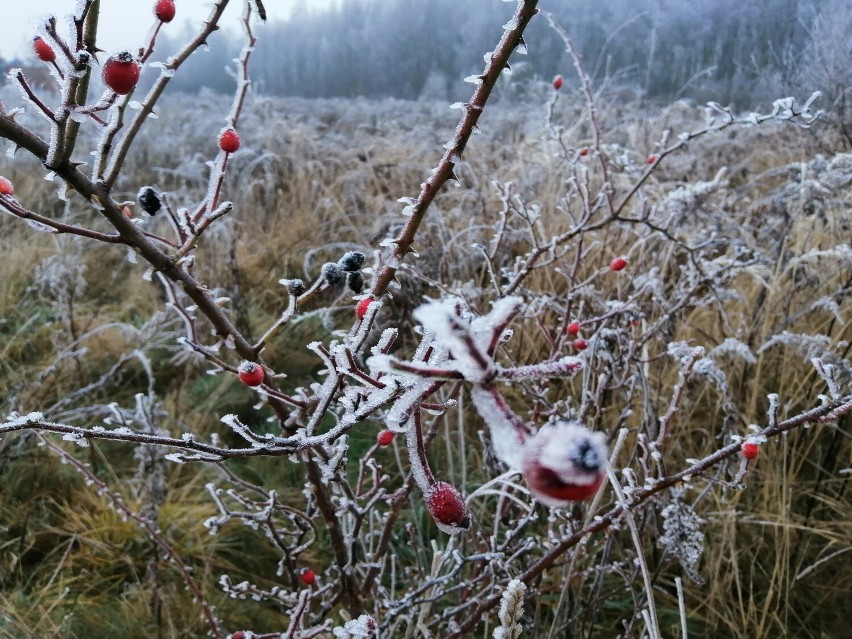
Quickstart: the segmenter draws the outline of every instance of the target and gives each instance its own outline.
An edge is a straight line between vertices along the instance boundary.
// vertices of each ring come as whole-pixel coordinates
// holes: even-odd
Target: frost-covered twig
[[[519,0],[516,15],[504,26],[505,31],[497,47],[485,56],[486,64],[484,72],[475,78],[476,88],[469,102],[459,105],[463,114],[452,140],[446,145],[447,149],[438,165],[423,184],[417,199],[408,204],[410,215],[400,234],[389,243],[393,246],[392,253],[374,281],[371,293],[374,298],[379,299],[386,293],[397,272],[403,259],[410,253],[414,239],[427,210],[440,189],[449,179],[456,179],[454,171],[455,164],[459,162],[492,91],[512,54],[523,42],[523,34],[530,20],[536,15],[538,0]]]
[[[739,453],[742,445],[737,441],[722,448],[676,473],[657,480],[653,485],[635,490],[626,504],[617,504],[608,512],[595,518],[592,522],[556,543],[532,566],[517,577],[524,582],[537,577],[553,565],[555,561],[567,551],[578,544],[589,535],[607,529],[622,517],[626,508],[633,510],[656,495],[705,471],[726,459]],[[772,437],[806,424],[818,423],[827,418],[837,419],[841,415],[852,411],[852,394],[809,410],[760,431],[761,436]],[[448,639],[459,639],[476,626],[483,615],[500,603],[500,596],[492,596],[476,605],[474,609],[467,613],[457,630],[448,635]]]

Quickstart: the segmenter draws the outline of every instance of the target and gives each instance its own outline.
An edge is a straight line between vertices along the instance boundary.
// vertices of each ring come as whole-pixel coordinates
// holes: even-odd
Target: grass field
[[[499,361],[526,364],[578,353],[588,368],[574,379],[523,381],[505,387],[506,398],[526,420],[572,410],[614,442],[627,429],[616,467],[630,469],[640,487],[653,466],[646,446],[667,410],[690,347],[706,349],[682,388],[663,458],[671,472],[767,424],[768,394],[777,393],[779,421],[812,407],[830,391],[810,360],[820,358],[847,395],[852,384],[852,158],[828,125],[805,129],[774,121],[707,134],[662,159],[626,207],[625,218],[584,230],[550,249],[515,291],[527,304]],[[80,460],[132,510],[150,517],[187,565],[229,631],[284,632],[294,601],[224,594],[219,578],[296,592],[301,567],[316,570],[319,589],[336,580],[328,537],[317,511],[308,509],[302,534],[315,539],[291,562],[260,528],[231,520],[212,536],[204,522],[218,513],[207,483],[233,489],[234,508],[265,500],[272,489],[295,511],[306,507],[304,466],[279,456],[214,464],[172,464],[152,447],[94,441],[86,448],[33,432],[0,436],[0,637],[206,637],[196,599],[147,533],[43,441],[49,440]],[[740,490],[732,487],[740,462],[736,456],[643,504],[631,517],[641,537],[641,562],[626,519],[573,547],[528,586],[523,638],[647,636],[640,612],[653,600],[663,637],[681,636],[676,579],[682,578],[688,637],[846,637],[852,577],[852,534],[850,416],[835,422],[799,428],[764,443]],[[76,237],[39,233],[18,218],[0,216],[0,401],[5,414],[40,410],[52,421],[87,426],[130,422],[240,445],[219,418],[233,413],[260,432],[273,432],[273,413],[231,375],[208,375],[209,364],[177,345],[184,326],[163,304],[163,291],[126,249]],[[232,159],[223,191],[235,211],[205,236],[197,251],[197,277],[230,298],[229,315],[244,334],[257,340],[287,305],[280,278],[315,278],[321,264],[351,249],[370,254],[403,223],[397,198],[416,195],[456,124],[445,103],[287,100],[250,96],[240,125],[243,147]],[[542,87],[522,101],[505,99],[490,106],[456,170],[460,185],[441,192],[423,224],[412,257],[373,328],[400,327],[395,354],[411,354],[418,339],[411,313],[426,298],[457,294],[479,315],[544,240],[576,227],[597,192],[622,198],[645,170],[664,129],[676,134],[705,127],[703,108],[684,102],[664,106],[627,102],[616,92],[599,95],[599,144],[581,100]],[[445,637],[456,618],[445,612],[469,599],[492,595],[554,543],[616,500],[608,489],[600,502],[553,513],[538,505],[531,516],[503,494],[472,498],[473,531],[456,539],[438,533],[415,493],[394,525],[392,547],[365,607],[388,637]],[[151,234],[169,234],[162,216],[148,217],[134,202],[140,187],[154,184],[178,208],[203,199],[226,99],[206,95],[168,97],[138,142],[113,192]],[[330,339],[353,324],[353,294],[326,291],[269,343],[264,354],[288,392],[320,381],[321,362],[305,345]],[[429,456],[436,474],[470,494],[500,471],[481,435],[486,428],[462,390],[458,407],[434,418]],[[21,154],[0,159],[0,174],[13,181],[17,199],[43,215],[106,230],[79,195],[62,202],[39,164]],[[374,457],[395,491],[408,472],[400,436],[389,449],[371,449],[383,419],[377,414],[349,432],[346,475],[355,482],[360,458]],[[453,571],[435,558],[449,548],[466,556],[481,553],[508,531],[518,531],[517,556]],[[366,556],[374,546],[387,505],[381,501],[356,540]],[[590,349],[577,353],[565,336],[566,323],[581,318]],[[416,584],[446,573],[434,599],[412,592]],[[488,637],[499,622],[493,613],[469,636]],[[340,622],[341,604],[334,603],[316,613]],[[630,266],[616,275],[606,266],[621,254]],[[609,161],[609,190],[596,163],[601,154]],[[530,501],[509,483],[500,490]],[[687,541],[698,543],[700,554],[689,556]]]

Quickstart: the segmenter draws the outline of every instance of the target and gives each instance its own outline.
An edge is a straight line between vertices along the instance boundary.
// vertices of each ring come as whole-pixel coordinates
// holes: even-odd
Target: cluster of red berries
[[[119,95],[129,94],[136,87],[140,73],[140,66],[129,51],[123,51],[108,58],[105,62],[102,69],[102,80],[107,87]],[[174,0],[157,0],[154,6],[154,13],[159,20],[164,23],[170,22],[175,18],[176,9]],[[33,49],[37,57],[42,61],[51,63],[56,61],[56,53],[48,43],[41,37],[35,37],[33,41]]]
[[[581,329],[581,323],[575,320],[566,325],[566,334],[575,338],[572,343],[572,346],[579,351],[585,350],[588,346],[588,341],[578,335]]]

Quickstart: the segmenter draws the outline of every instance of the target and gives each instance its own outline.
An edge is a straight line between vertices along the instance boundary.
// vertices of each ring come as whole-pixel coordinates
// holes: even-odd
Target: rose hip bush
[[[840,234],[801,239],[803,220],[787,205],[800,199],[826,229],[850,224],[841,202],[852,178],[849,154],[798,164],[799,176],[746,207],[749,191],[719,168],[708,180],[672,183],[679,156],[734,131],[783,126],[806,129],[819,119],[814,100],[778,99],[767,112],[741,115],[712,102],[701,119],[673,108],[667,118],[684,128],[625,144],[560,25],[538,12],[536,0],[520,0],[470,83],[473,90],[438,161],[414,195],[388,188],[399,205],[373,247],[335,238],[306,252],[304,279],[285,272],[274,295],[277,311],[257,334],[241,313],[246,285],[216,281],[218,263],[253,212],[228,199],[242,188],[229,174],[264,160],[246,145],[251,56],[263,5],[247,0],[240,18],[246,43],[235,67],[237,86],[223,127],[208,131],[206,189],[140,183],[131,166],[146,136],[166,135],[154,117],[172,78],[217,28],[228,0],[214,2],[209,18],[174,56],[158,59],[157,36],[175,16],[175,2],[155,2],[151,39],[139,48],[104,56],[97,48],[97,2],[83,0],[69,19],[67,34],[53,17],[39,27],[34,51],[50,69],[58,92],[35,92],[21,68],[7,74],[21,92],[21,106],[0,105],[0,135],[21,155],[36,159],[58,201],[41,211],[5,176],[0,182],[1,230],[17,225],[54,237],[63,250],[41,264],[35,286],[68,326],[54,336],[51,365],[26,371],[4,402],[1,454],[28,455],[34,442],[62,460],[155,548],[147,564],[152,622],[164,633],[170,576],[189,592],[195,621],[185,632],[218,637],[385,637],[540,636],[564,627],[595,629],[607,593],[628,599],[619,617],[619,635],[661,637],[687,625],[687,595],[680,573],[700,587],[707,520],[697,513],[712,497],[724,511],[749,489],[754,466],[790,447],[790,433],[839,432],[852,407],[849,358],[851,250]],[[453,186],[480,179],[472,134],[488,124],[489,97],[511,59],[536,48],[522,37],[531,20],[549,20],[577,65],[574,76],[539,82],[529,113],[546,111],[538,140],[514,149],[529,172],[517,182],[495,173],[475,190],[481,202],[455,197]],[[209,469],[203,525],[212,536],[226,537],[240,524],[260,534],[267,548],[243,551],[275,558],[263,573],[242,578],[199,570],[202,559],[179,549],[180,529],[164,526],[169,474],[187,466]],[[118,268],[157,291],[161,307],[144,316],[112,321],[94,318],[80,331],[73,306],[86,292],[84,252],[93,246],[119,257]],[[193,430],[165,398],[181,378],[234,379],[251,408]],[[132,446],[139,470],[130,489],[101,469],[91,449],[105,441]],[[765,377],[746,390],[760,363],[778,361],[781,350],[795,361],[796,377],[809,379],[805,392]],[[307,324],[315,331],[298,349],[315,359],[310,375],[294,369],[294,352],[279,345]],[[262,457],[295,470],[290,486],[265,482],[257,469]],[[276,611],[248,627],[226,598]],[[787,287],[783,315],[764,316],[775,287]],[[48,401],[44,381],[62,373],[75,381]],[[105,332],[120,332],[130,348],[106,348]],[[100,64],[103,93],[95,89]]]

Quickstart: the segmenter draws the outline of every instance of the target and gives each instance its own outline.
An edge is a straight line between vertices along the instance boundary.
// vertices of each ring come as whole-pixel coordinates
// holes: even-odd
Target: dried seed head
[[[607,454],[605,437],[602,433],[594,432],[574,421],[559,421],[554,424],[545,426],[525,443],[522,460],[522,470],[529,487],[538,500],[547,506],[562,507],[572,501],[582,500],[594,494],[603,481]]]

